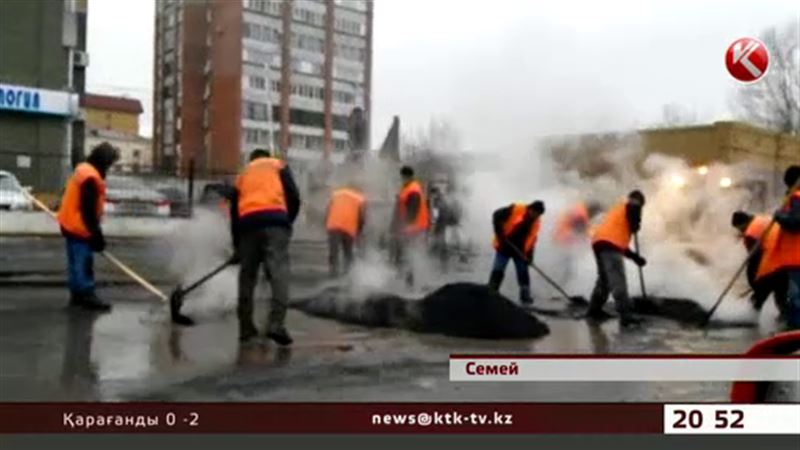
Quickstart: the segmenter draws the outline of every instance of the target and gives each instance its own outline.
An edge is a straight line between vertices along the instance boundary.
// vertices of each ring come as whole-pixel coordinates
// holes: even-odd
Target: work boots
[[[520,288],[520,292],[519,297],[521,304],[524,305],[529,306],[533,304],[533,299],[530,294],[530,287],[528,286],[521,286]]]
[[[293,341],[285,327],[281,327],[270,331],[265,336],[271,339],[278,344],[282,346],[286,346],[291,345]]]
[[[110,311],[112,307],[109,303],[103,301],[93,292],[91,293],[71,293],[70,304],[71,307],[78,307],[89,311],[106,312]]]
[[[643,324],[643,319],[640,317],[631,313],[626,313],[621,315],[620,320],[620,325],[625,328],[632,329],[638,328]]]
[[[504,277],[504,273],[500,271],[492,271],[490,274],[490,278],[488,284],[489,289],[495,292],[499,292],[499,289],[502,283]]]

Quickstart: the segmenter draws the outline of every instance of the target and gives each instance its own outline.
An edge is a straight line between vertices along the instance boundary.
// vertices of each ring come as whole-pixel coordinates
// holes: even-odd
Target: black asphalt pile
[[[293,307],[312,315],[366,326],[403,328],[423,333],[437,333],[452,336],[485,339],[510,339],[537,338],[550,333],[547,325],[503,296],[491,291],[484,285],[469,283],[448,284],[421,299],[406,299],[393,294],[374,294],[362,300],[348,299],[345,291],[338,288],[327,288],[312,298],[293,303]]]
[[[444,286],[420,300],[420,315],[416,325],[420,331],[441,333],[454,336],[469,337],[485,339],[533,338],[549,334],[547,325],[502,295],[492,291],[486,285],[470,283],[452,283]]]

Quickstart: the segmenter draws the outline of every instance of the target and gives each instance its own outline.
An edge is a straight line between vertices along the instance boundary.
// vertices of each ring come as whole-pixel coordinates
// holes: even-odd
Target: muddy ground
[[[596,326],[570,319],[542,317],[552,332],[544,338],[525,340],[477,340],[383,328],[369,328],[310,316],[291,309],[287,322],[296,342],[291,349],[279,349],[272,344],[241,350],[237,342],[235,314],[210,316],[191,328],[173,328],[166,321],[166,312],[158,302],[137,286],[121,283],[124,279],[103,263],[98,264],[98,279],[121,282],[102,285],[99,292],[115,305],[111,314],[91,315],[68,310],[66,289],[60,285],[63,271],[63,245],[60,239],[1,238],[0,247],[0,401],[121,400],[216,401],[712,401],[727,399],[727,383],[455,383],[448,381],[448,355],[452,353],[497,352],[578,353],[741,353],[762,337],[757,328],[714,329],[706,332],[665,319],[651,318],[643,330],[623,331],[614,320]],[[299,297],[315,291],[325,276],[324,260],[316,254],[322,246],[317,242],[299,242],[293,246],[294,293]],[[116,253],[169,290],[173,285],[161,268],[169,256],[151,242],[127,241],[111,243]],[[260,300],[256,318],[265,318],[264,302]]]

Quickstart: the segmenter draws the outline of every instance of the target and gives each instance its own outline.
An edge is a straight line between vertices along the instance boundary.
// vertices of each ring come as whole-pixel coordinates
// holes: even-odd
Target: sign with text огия
[[[79,108],[78,94],[69,92],[0,83],[0,110],[63,116],[74,116],[78,114]]]

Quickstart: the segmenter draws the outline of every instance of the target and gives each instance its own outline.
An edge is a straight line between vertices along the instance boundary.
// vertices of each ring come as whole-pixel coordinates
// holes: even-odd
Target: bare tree
[[[766,30],[761,37],[769,52],[769,69],[763,79],[751,84],[742,86],[737,93],[738,115],[742,118],[764,126],[795,135],[800,135],[800,22],[791,22],[780,28],[774,27]]]

